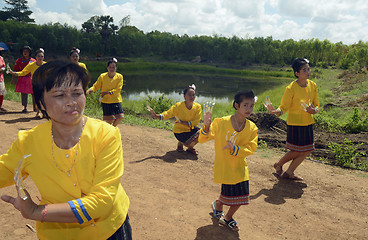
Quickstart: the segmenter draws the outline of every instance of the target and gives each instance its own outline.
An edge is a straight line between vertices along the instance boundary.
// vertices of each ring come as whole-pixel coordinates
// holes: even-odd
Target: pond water
[[[238,90],[249,90],[251,89],[258,95],[265,91],[273,88],[286,82],[283,80],[269,77],[267,78],[253,78],[227,77],[214,75],[210,76],[165,74],[157,73],[157,74],[145,75],[124,75],[124,83],[122,95],[130,100],[134,100],[144,98],[148,95],[156,97],[165,94],[165,97],[171,98],[175,101],[183,101],[183,89],[192,84],[196,85],[197,102],[201,103],[209,101],[224,102],[232,101],[233,97]]]

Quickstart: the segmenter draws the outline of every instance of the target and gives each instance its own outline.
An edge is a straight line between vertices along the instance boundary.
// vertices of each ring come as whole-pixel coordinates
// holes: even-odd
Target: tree
[[[105,53],[109,42],[110,36],[115,35],[117,30],[118,30],[118,26],[114,25],[113,22],[113,17],[106,15],[108,16],[94,16],[82,24],[82,31],[88,33],[98,33],[101,35],[102,39],[102,44],[103,42]]]
[[[123,19],[121,19],[119,23],[120,29],[126,27],[130,25],[130,19],[131,19],[130,15],[125,16]]]
[[[32,13],[29,8],[28,5],[28,1],[26,0],[4,0],[6,4],[10,5],[12,7],[4,7],[5,11],[1,11],[0,14],[0,20],[6,21],[7,20],[14,20],[16,21],[28,23],[35,22],[35,20],[29,17]]]

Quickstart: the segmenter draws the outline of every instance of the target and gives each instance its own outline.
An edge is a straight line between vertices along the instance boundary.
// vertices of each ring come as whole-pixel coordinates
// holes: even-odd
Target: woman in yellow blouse
[[[70,52],[69,56],[71,61],[72,62],[76,64],[77,64],[82,67],[87,71],[87,68],[85,64],[80,62],[79,63],[80,57],[80,50],[77,48],[75,47],[74,46]]]
[[[40,48],[35,53],[36,62],[32,62],[27,65],[23,70],[19,72],[15,72],[10,69],[9,70],[10,73],[14,76],[25,76],[31,73],[31,77],[32,77],[35,71],[41,66],[47,62],[44,61],[44,49]],[[40,111],[36,106],[36,110],[37,112],[35,117],[38,118],[40,117]],[[33,101],[34,102],[35,102],[34,98]],[[44,117],[43,115],[42,118]]]
[[[282,177],[287,179],[298,180],[303,180],[302,178],[293,174],[295,170],[314,149],[313,123],[314,123],[313,115],[318,112],[319,103],[317,85],[312,81],[308,79],[310,75],[310,71],[309,60],[302,58],[298,58],[293,61],[292,67],[294,71],[294,74],[297,79],[287,86],[283,95],[280,106],[276,109],[273,107],[271,102],[265,103],[266,107],[270,113],[279,116],[289,111],[287,118],[287,133],[286,148],[290,150],[274,165],[276,173]],[[283,172],[282,166],[289,161],[292,161],[287,170]]]
[[[21,192],[22,182],[16,184],[18,191],[18,197],[2,196],[2,200],[13,205],[25,218],[37,221],[36,225],[38,238],[42,240],[51,239],[131,239],[131,230],[128,217],[129,199],[120,183],[120,179],[123,173],[123,154],[120,130],[102,121],[83,116],[86,101],[85,92],[89,79],[85,70],[75,64],[58,61],[54,61],[41,66],[35,73],[33,77],[33,87],[36,102],[38,106],[50,120],[30,130],[20,131],[17,139],[6,153],[0,156],[0,188],[14,184],[14,175],[20,173],[24,176],[30,176],[35,183],[41,195],[40,203],[36,204],[31,198],[27,191]],[[23,158],[22,164],[18,165]]]
[[[166,120],[175,117],[176,119],[173,130],[174,134],[178,141],[177,149],[178,153],[183,151],[183,144],[187,147],[187,152],[192,153],[190,154],[198,155],[198,152],[193,148],[198,142],[199,130],[198,125],[201,118],[202,109],[200,104],[194,102],[196,96],[195,93],[195,88],[194,84],[184,89],[184,97],[185,101],[179,102],[174,105],[168,110],[160,114],[156,114],[151,108],[150,110],[152,117],[162,120]]]
[[[108,72],[101,74],[97,80],[90,89],[87,90],[87,95],[92,92],[96,92],[97,90],[101,89],[100,98],[103,111],[103,120],[113,125],[116,126],[120,123],[124,116],[122,104],[121,90],[123,86],[123,75],[116,72],[117,68],[117,59],[113,58],[113,59],[107,62],[107,68]]]
[[[211,124],[212,114],[209,112],[204,115],[204,128],[201,129],[198,142],[202,143],[215,139],[215,159],[213,168],[214,176],[214,182],[222,184],[221,189],[221,193],[218,200],[212,202],[213,216],[219,219],[219,223],[224,225],[235,231],[239,230],[237,223],[233,218],[233,216],[240,206],[249,204],[249,175],[248,166],[246,161],[246,157],[254,153],[257,147],[258,141],[258,129],[254,123],[247,119],[253,111],[254,105],[256,98],[253,91],[240,91],[235,95],[233,105],[236,110],[235,115],[214,119]],[[224,215],[223,208],[223,204],[230,207],[226,215]]]

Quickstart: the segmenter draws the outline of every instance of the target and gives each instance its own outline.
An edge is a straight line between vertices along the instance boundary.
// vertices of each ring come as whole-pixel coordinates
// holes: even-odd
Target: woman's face
[[[111,62],[107,68],[108,72],[111,74],[115,73],[117,68],[116,63],[113,62],[112,64]]]
[[[74,63],[78,63],[79,61],[79,54],[77,52],[73,52],[70,56],[70,60]]]
[[[245,118],[247,118],[252,114],[254,107],[255,101],[254,97],[253,99],[243,99],[241,103],[239,104],[235,104],[235,105],[237,108],[237,113],[241,116]]]
[[[184,96],[185,101],[188,102],[194,102],[196,96],[195,92],[196,91],[190,88],[186,93]]]
[[[40,52],[36,55],[36,61],[40,63],[41,62],[43,62],[44,58],[44,53]]]
[[[82,83],[78,85],[71,84],[71,87],[67,83],[59,87],[54,87],[49,91],[44,90],[44,100],[46,111],[49,116],[52,120],[56,122],[61,123],[68,125],[73,125],[79,122],[83,114],[86,102],[85,94],[83,90]]]

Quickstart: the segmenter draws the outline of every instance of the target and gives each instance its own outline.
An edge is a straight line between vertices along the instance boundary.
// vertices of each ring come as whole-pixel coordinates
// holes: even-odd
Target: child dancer
[[[79,57],[80,50],[77,48],[75,47],[74,46],[70,52],[70,58],[71,62],[75,63],[76,64],[77,64],[82,67],[86,70],[87,70],[86,65],[83,63],[79,62],[80,56]]]
[[[199,130],[198,125],[201,118],[202,109],[200,104],[194,102],[196,96],[195,93],[195,86],[194,84],[184,89],[184,97],[185,101],[177,103],[168,110],[160,114],[156,114],[152,109],[149,109],[151,113],[152,117],[162,120],[166,120],[176,116],[176,120],[174,127],[173,132],[178,141],[177,150],[179,152],[183,152],[183,144],[187,147],[187,152],[192,153],[190,154],[198,155],[198,151],[195,150],[194,147],[198,142]]]
[[[3,99],[6,92],[4,81],[4,77],[3,70],[4,72],[6,68],[5,66],[5,62],[2,56],[2,51],[0,51],[0,112],[7,112],[7,110],[3,108],[2,107]]]
[[[116,72],[117,68],[117,59],[113,58],[113,59],[107,62],[107,68],[108,72],[101,74],[97,80],[90,89],[87,90],[87,95],[100,89],[101,88],[100,98],[103,111],[103,120],[114,126],[117,126],[123,118],[124,114],[122,104],[121,90],[123,86],[123,75]]]
[[[19,72],[15,72],[11,70],[9,72],[14,76],[26,76],[29,74],[33,75],[36,70],[42,65],[46,63],[46,62],[42,61],[44,60],[44,50],[41,48],[35,52],[36,61],[28,64],[23,70]],[[40,110],[39,110],[36,105],[35,109],[37,112],[35,118],[40,118]],[[33,101],[34,103],[36,102],[34,101]]]
[[[15,76],[12,76],[11,84],[14,84],[16,81],[16,85],[15,92],[20,92],[21,94],[21,99],[22,105],[24,109],[22,111],[23,113],[27,113],[28,98],[28,94],[31,94],[33,100],[32,80],[31,75],[29,72],[26,76],[18,76],[17,81]],[[14,66],[13,71],[18,72],[18,71],[22,71],[28,64],[36,61],[35,59],[31,57],[32,53],[32,49],[28,46],[23,46],[20,50],[22,57],[17,59]],[[36,105],[34,101],[33,104],[33,110],[36,111]]]
[[[246,157],[254,153],[257,147],[258,137],[258,129],[254,123],[247,119],[252,114],[256,98],[253,91],[240,91],[235,95],[233,105],[236,111],[235,115],[214,119],[211,124],[212,113],[207,112],[204,117],[204,128],[201,129],[198,142],[203,143],[213,139],[215,140],[215,160],[213,169],[214,175],[214,182],[222,184],[221,193],[218,200],[212,202],[213,216],[219,219],[219,223],[226,226],[235,231],[239,230],[237,223],[233,218],[233,216],[240,206],[249,204],[249,177],[248,166],[246,161]],[[223,209],[223,205],[231,206],[228,211],[224,216]]]
[[[283,178],[295,180],[303,180],[302,178],[293,174],[295,170],[314,149],[313,124],[314,120],[312,115],[317,113],[319,105],[317,86],[314,82],[308,79],[310,75],[310,71],[309,60],[302,58],[298,58],[293,61],[292,67],[294,71],[294,74],[297,79],[287,86],[283,95],[280,106],[275,110],[270,101],[266,100],[265,106],[270,113],[279,116],[289,111],[287,118],[287,133],[286,148],[290,150],[274,165],[276,173]],[[287,170],[283,172],[282,166],[291,160],[291,162]]]

